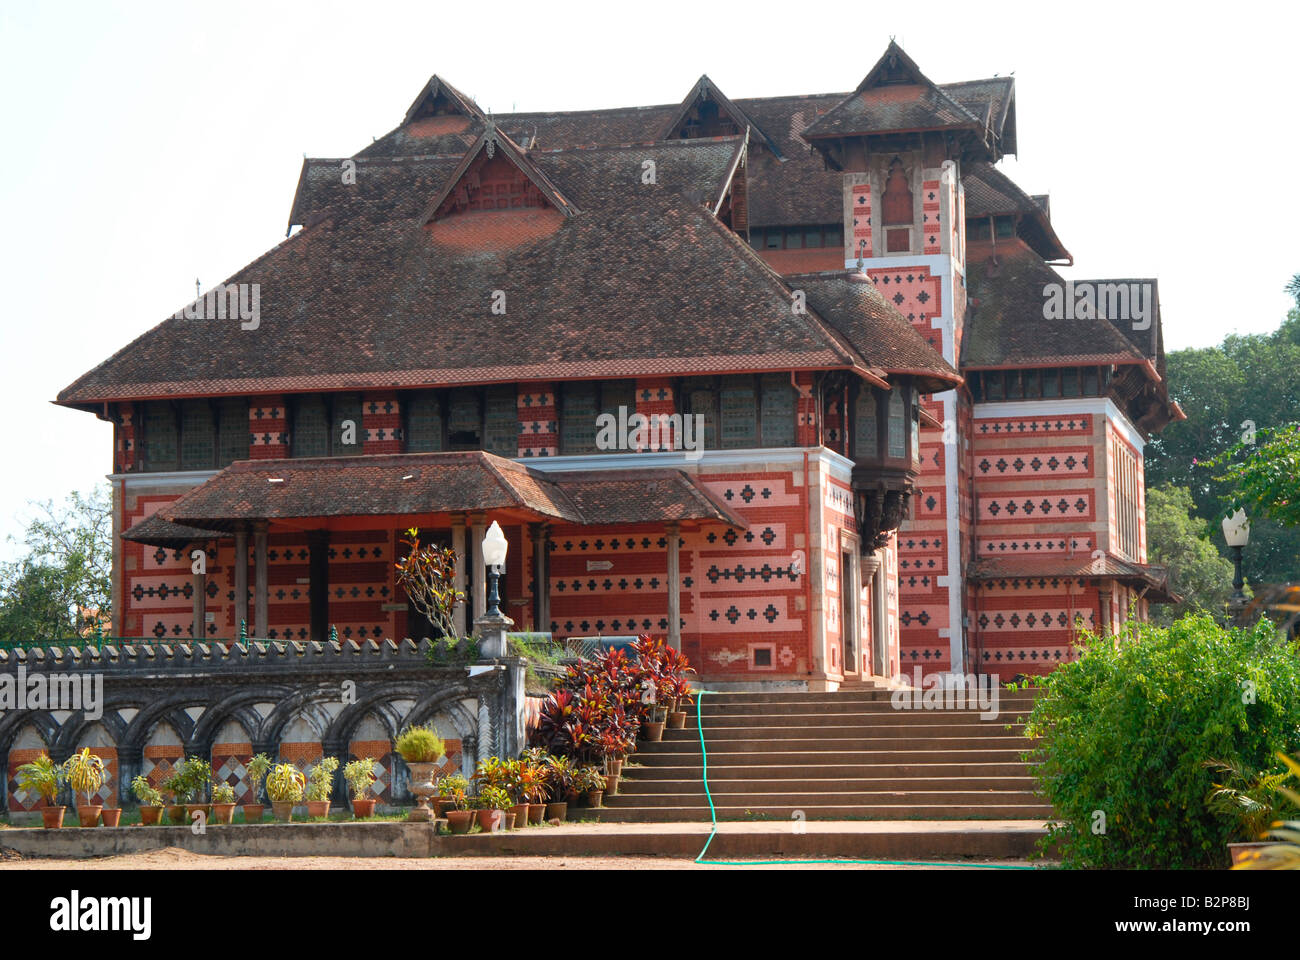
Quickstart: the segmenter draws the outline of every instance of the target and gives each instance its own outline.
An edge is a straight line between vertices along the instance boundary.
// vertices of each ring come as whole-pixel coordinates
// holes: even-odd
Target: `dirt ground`
[[[728,866],[697,864],[688,859],[649,857],[587,857],[533,856],[420,858],[303,857],[299,858],[208,856],[174,848],[129,855],[82,860],[37,858],[25,859],[0,847],[0,873],[12,870],[82,871],[89,870],[164,870],[201,868],[205,870],[546,870],[558,868],[576,869],[623,870],[866,869],[880,870],[945,869],[939,866],[907,866],[872,864],[783,864],[777,867],[760,865]],[[977,869],[993,865],[1026,865],[1019,861],[974,861],[957,869]]]

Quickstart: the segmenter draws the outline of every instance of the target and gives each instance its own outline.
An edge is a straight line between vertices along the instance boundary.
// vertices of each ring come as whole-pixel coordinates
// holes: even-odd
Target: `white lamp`
[[[483,560],[489,571],[489,592],[486,615],[500,617],[498,582],[500,573],[505,563],[508,550],[508,542],[498,522],[494,520],[488,529],[482,542],[482,554]]]
[[[1248,544],[1250,531],[1249,521],[1243,509],[1238,509],[1232,514],[1222,519],[1222,530],[1228,546],[1238,548],[1244,547]]]
[[[1246,603],[1246,598],[1243,591],[1244,583],[1242,568],[1242,553],[1249,540],[1250,524],[1243,509],[1239,509],[1222,520],[1222,528],[1226,542],[1230,549],[1234,566],[1234,592],[1230,599],[1230,610],[1233,622],[1239,620]]]

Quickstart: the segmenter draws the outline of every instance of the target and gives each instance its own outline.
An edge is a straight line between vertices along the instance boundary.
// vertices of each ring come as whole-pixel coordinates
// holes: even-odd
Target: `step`
[[[954,762],[932,763],[833,764],[765,765],[732,765],[709,762],[710,783],[733,780],[793,780],[815,778],[852,780],[908,777],[927,778],[994,777],[1028,777],[1032,775],[1032,766],[1021,762],[960,762],[954,756]],[[689,765],[640,765],[626,768],[628,777],[634,777],[638,782],[654,780],[702,780],[702,763]]]
[[[709,787],[715,793],[766,793],[796,791],[803,793],[865,792],[876,791],[996,791],[1000,790],[1033,791],[1037,781],[1029,776],[943,778],[939,777],[849,778],[822,777],[820,771],[815,777],[775,779],[720,779],[710,774]],[[620,781],[619,795],[632,795],[705,792],[702,777],[676,779],[644,778],[625,778]]]
[[[897,746],[892,749],[855,750],[817,749],[793,750],[782,748],[755,750],[736,749],[733,741],[729,750],[709,750],[709,771],[728,766],[785,766],[835,764],[921,763],[954,761],[954,752],[946,749],[920,749]],[[655,746],[667,748],[653,751],[643,750],[634,755],[633,763],[624,767],[629,774],[638,767],[691,765],[700,766],[703,761],[697,742],[693,751],[688,744],[660,744]],[[1024,748],[1000,745],[967,749],[958,754],[963,762],[1020,763]],[[994,741],[1002,745],[1006,741]]]
[[[836,731],[867,731],[874,735],[894,735],[892,731],[917,731],[926,735],[943,730],[953,730],[965,733],[978,730],[986,734],[994,733],[1023,737],[1024,724],[1015,724],[1008,718],[982,720],[976,715],[954,716],[938,716],[934,714],[920,714],[910,717],[892,713],[879,715],[836,715],[825,717],[810,715],[788,717],[776,715],[757,715],[750,717],[732,717],[704,718],[704,735],[707,742],[735,731],[786,731],[801,737],[831,735]],[[692,723],[683,728],[668,728],[663,731],[664,739],[698,738],[698,728]]]
[[[932,804],[892,804],[809,807],[744,805],[738,806],[714,806],[719,821],[741,821],[763,819],[771,821],[818,820],[917,820],[986,819],[1045,820],[1052,815],[1050,805],[1038,803],[1015,803],[982,805]],[[582,818],[610,822],[709,822],[710,816],[708,804],[692,804],[675,807],[626,807],[608,806],[580,811]]]
[[[971,713],[977,715],[982,711],[974,706],[957,709],[928,709],[922,708],[906,709],[893,706],[889,701],[847,702],[809,702],[803,701],[744,703],[735,704],[711,702],[707,697],[701,709],[706,719],[716,716],[743,716],[766,715],[797,716],[803,715],[826,716],[841,714],[904,714],[917,716]],[[1033,703],[1000,699],[996,706],[1001,716],[1010,716],[1030,713]],[[687,711],[692,718],[697,711],[693,708]]]
[[[876,789],[817,792],[782,790],[763,792],[744,790],[724,792],[712,787],[711,794],[714,805],[720,807],[788,807],[794,809],[816,809],[826,807],[878,806],[888,804],[982,806],[1005,804],[1039,804],[1043,802],[1031,790],[972,790],[968,789],[904,790],[884,790]],[[605,804],[613,808],[630,807],[662,808],[707,804],[704,791],[684,793],[637,793],[623,792],[621,784],[619,794],[605,799]]]
[[[852,689],[833,692],[811,692],[794,690],[755,692],[715,692],[707,691],[701,696],[696,697],[697,704],[702,700],[705,705],[717,703],[736,704],[789,702],[810,703],[861,702],[890,702],[894,691],[886,689]],[[1036,698],[1023,691],[1009,691],[999,688],[999,697],[1011,700],[1031,702]],[[925,691],[916,691],[917,695],[923,695]]]
[[[893,735],[851,736],[828,736],[811,738],[789,737],[746,737],[706,739],[710,758],[714,753],[778,751],[795,754],[818,752],[892,750],[936,750],[995,749],[1024,750],[1031,746],[1030,742],[1014,736],[982,735],[947,736],[935,735],[918,735],[915,730],[907,730]],[[699,739],[684,738],[665,740],[653,745],[654,749],[646,750],[644,745],[636,755],[638,759],[643,755],[699,752]],[[716,749],[724,743],[726,750]]]

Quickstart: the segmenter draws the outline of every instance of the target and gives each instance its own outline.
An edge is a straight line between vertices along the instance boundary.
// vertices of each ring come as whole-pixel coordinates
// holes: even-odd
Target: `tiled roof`
[[[127,532],[127,539],[168,546],[227,536],[237,523],[259,520],[322,520],[350,516],[422,516],[469,511],[505,511],[519,517],[590,525],[680,521],[715,521],[743,527],[746,523],[679,470],[632,470],[593,474],[548,474],[482,451],[462,452],[236,462]]]
[[[1045,260],[1067,260],[1071,256],[1056,234],[1044,203],[1027,194],[1000,170],[986,162],[971,162],[962,167],[962,181],[965,194],[965,211],[967,219],[1001,215],[1019,215],[1026,221],[1023,231],[1024,239]]]
[[[1179,598],[1170,589],[1168,568],[1157,565],[1136,563],[1108,554],[1095,558],[1090,555],[1081,554],[1073,557],[1054,557],[1032,556],[985,558],[973,561],[968,566],[968,575],[971,580],[985,581],[1015,578],[1067,577],[1113,579],[1133,586],[1150,588],[1146,599],[1162,603],[1178,602]]]
[[[806,290],[808,304],[836,328],[854,348],[871,358],[873,365],[884,373],[917,376],[922,392],[945,391],[961,382],[960,375],[883,296],[872,281],[854,278],[854,274],[840,270],[828,273],[794,275],[784,278],[793,290]]]

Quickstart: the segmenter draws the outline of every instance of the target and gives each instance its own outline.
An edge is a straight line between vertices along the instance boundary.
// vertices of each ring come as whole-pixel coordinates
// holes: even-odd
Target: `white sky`
[[[206,290],[282,239],[303,155],[345,157],[394,127],[428,76],[437,72],[491,110],[556,110],[678,102],[704,71],[732,98],[850,90],[874,64],[892,34],[936,83],[1016,72],[1020,156],[1002,167],[1030,193],[1051,192],[1053,223],[1078,264],[1069,277],[1158,276],[1169,348],[1216,344],[1225,333],[1275,329],[1289,305],[1281,287],[1300,267],[1300,203],[1290,169],[1300,148],[1294,105],[1299,13],[1292,3],[1215,5],[1126,3],[1061,4],[980,2],[907,4],[660,2],[494,3],[59,3],[0,0],[0,276],[6,292],[0,355],[0,401],[9,418],[10,456],[0,475],[0,538],[22,531],[29,501],[91,488],[111,467],[111,427],[92,416],[49,404],[60,389],[193,298],[196,276]]]

